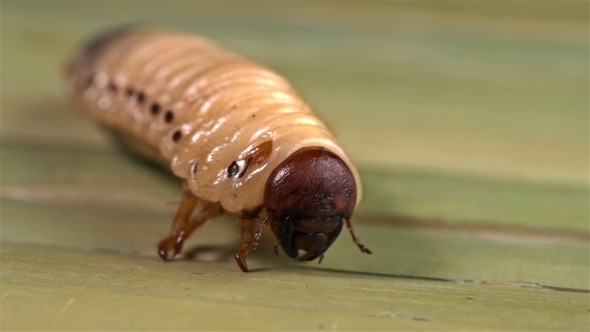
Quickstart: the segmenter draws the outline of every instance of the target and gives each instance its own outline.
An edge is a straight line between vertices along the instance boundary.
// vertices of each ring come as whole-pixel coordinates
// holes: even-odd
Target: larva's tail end
[[[116,41],[134,31],[140,28],[136,25],[126,24],[109,29],[96,35],[84,44],[77,60],[78,60],[80,64],[88,66],[92,65],[97,58],[110,46]]]
[[[135,31],[145,29],[147,25],[137,22],[133,22],[115,26],[97,33],[79,44],[77,49],[71,54],[59,65],[58,74],[66,84],[66,88],[71,91],[79,82],[93,66],[96,60],[110,47],[118,40]]]

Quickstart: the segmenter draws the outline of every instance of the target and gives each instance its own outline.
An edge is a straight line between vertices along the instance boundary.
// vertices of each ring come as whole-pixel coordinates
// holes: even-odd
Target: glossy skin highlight
[[[143,28],[125,28],[110,31],[93,39],[68,63],[65,76],[72,101],[84,113],[108,128],[127,146],[167,167],[184,182],[185,192],[169,236],[158,244],[160,256],[165,259],[180,252],[184,240],[205,221],[223,213],[233,214],[241,220],[243,244],[235,257],[243,271],[247,271],[246,258],[256,245],[263,227],[270,223],[281,244],[287,254],[295,258],[297,249],[306,251],[310,260],[322,255],[336,238],[343,224],[342,218],[350,218],[361,197],[361,185],[357,170],[335,138],[284,78],[271,70],[218,47],[206,39],[178,32]],[[281,177],[285,171],[307,180],[298,186],[294,177]],[[293,232],[287,232],[289,225],[279,219],[286,213],[292,221]],[[315,190],[316,196],[298,196],[296,192],[309,192]],[[191,219],[192,210],[203,208],[199,215]],[[321,174],[314,170],[316,166],[324,167]],[[255,234],[256,224],[261,224]],[[317,188],[319,181],[325,184]]]

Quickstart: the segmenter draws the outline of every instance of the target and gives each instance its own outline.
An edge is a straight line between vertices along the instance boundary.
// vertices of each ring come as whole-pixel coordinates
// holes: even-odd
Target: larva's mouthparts
[[[307,251],[306,260],[312,260],[322,255],[336,239],[342,229],[343,219],[351,217],[356,203],[356,183],[353,175],[345,163],[335,154],[321,147],[311,147],[298,150],[281,163],[271,174],[267,182],[266,186],[264,203],[271,218],[271,227],[281,246],[287,255],[293,258],[298,257],[298,250]]]

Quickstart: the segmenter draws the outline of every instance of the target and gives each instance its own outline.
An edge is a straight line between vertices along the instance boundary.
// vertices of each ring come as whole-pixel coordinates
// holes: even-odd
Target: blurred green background
[[[589,3],[585,1],[219,1],[2,1],[1,6],[1,132],[1,149],[2,329],[18,329],[354,329],[587,330],[589,279]],[[376,254],[362,256],[343,234],[321,264],[299,264],[272,253],[270,236],[251,258],[260,272],[241,274],[230,257],[239,241],[237,227],[228,220],[210,224],[190,241],[196,247],[185,260],[164,265],[155,255],[155,244],[167,231],[180,192],[177,181],[119,154],[100,130],[68,105],[60,75],[64,61],[83,40],[108,27],[133,22],[176,28],[200,34],[272,68],[287,77],[337,135],[360,169],[366,195],[355,219],[360,237]]]

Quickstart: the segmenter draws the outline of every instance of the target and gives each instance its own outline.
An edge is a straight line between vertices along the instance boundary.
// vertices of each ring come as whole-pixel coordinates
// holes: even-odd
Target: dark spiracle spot
[[[116,84],[112,82],[110,82],[108,86],[108,89],[113,92],[117,92],[118,88]]]
[[[129,97],[133,96],[134,92],[134,89],[130,87],[126,89],[126,95]]]
[[[236,175],[239,169],[239,167],[236,161],[234,161],[228,166],[227,171],[227,175],[228,177],[232,177]]]
[[[191,174],[194,175],[197,173],[197,163],[195,163],[191,168]]]
[[[151,107],[151,112],[153,115],[157,115],[160,111],[160,105],[157,103],[153,103]]]
[[[173,112],[169,110],[165,114],[165,121],[166,123],[170,123],[174,120],[174,116]]]
[[[182,136],[182,132],[181,134],[180,130],[178,130],[173,133],[172,139],[174,142],[178,142]]]
[[[142,104],[145,100],[145,94],[143,92],[139,92],[137,96],[137,100],[139,104]]]
[[[94,77],[93,75],[89,75],[86,79],[84,83],[84,87],[87,88],[88,88],[93,85],[94,81]]]

